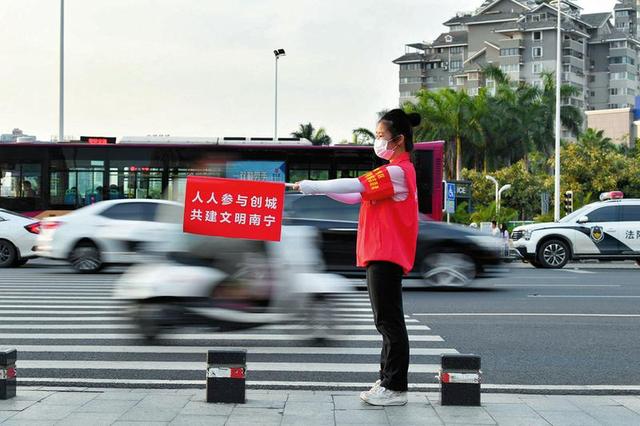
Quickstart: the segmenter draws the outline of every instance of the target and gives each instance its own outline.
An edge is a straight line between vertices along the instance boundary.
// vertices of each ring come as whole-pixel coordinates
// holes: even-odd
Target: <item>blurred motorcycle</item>
[[[177,232],[160,244],[156,241],[156,261],[131,267],[117,282],[114,291],[114,298],[130,302],[130,313],[141,334],[151,340],[167,329],[190,326],[204,326],[219,331],[241,330],[268,325],[290,323],[298,324],[307,330],[311,339],[325,339],[330,337],[334,320],[331,299],[332,295],[353,291],[353,286],[342,276],[323,272],[322,255],[316,244],[318,236],[315,228],[302,226],[284,226],[280,243],[197,236]]]

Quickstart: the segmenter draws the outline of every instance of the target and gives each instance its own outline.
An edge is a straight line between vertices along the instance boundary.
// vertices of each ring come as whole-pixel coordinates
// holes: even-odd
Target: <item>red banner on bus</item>
[[[285,184],[272,182],[189,176],[187,180],[183,226],[183,232],[204,235],[257,240],[280,241],[285,188]]]

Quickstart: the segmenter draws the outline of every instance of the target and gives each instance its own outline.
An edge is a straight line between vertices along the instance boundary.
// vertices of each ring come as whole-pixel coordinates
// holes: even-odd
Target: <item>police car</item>
[[[534,224],[517,227],[512,232],[513,245],[524,258],[537,268],[561,268],[570,260],[588,259],[611,260],[636,260],[640,266],[640,199],[624,199],[620,190],[601,194],[600,201],[585,206],[564,217],[558,222]]]

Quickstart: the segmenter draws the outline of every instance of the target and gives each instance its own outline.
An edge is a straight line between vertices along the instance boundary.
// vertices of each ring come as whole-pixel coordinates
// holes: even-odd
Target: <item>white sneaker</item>
[[[361,398],[367,403],[371,405],[382,406],[399,406],[404,405],[408,402],[407,396],[407,392],[392,391],[384,387],[380,386],[373,391],[367,392],[364,399],[362,394]]]
[[[380,380],[382,379],[378,379],[373,385],[370,390],[361,392],[360,397],[363,401],[366,401],[368,396],[369,395],[376,391],[380,386],[382,381]]]

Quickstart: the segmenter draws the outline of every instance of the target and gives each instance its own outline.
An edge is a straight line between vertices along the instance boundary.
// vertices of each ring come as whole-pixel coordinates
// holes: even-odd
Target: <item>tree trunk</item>
[[[488,167],[488,150],[489,149],[485,148],[484,153],[484,157],[483,172],[486,176],[487,173]]]
[[[460,180],[461,177],[462,159],[461,139],[459,135],[456,135],[456,180]]]

